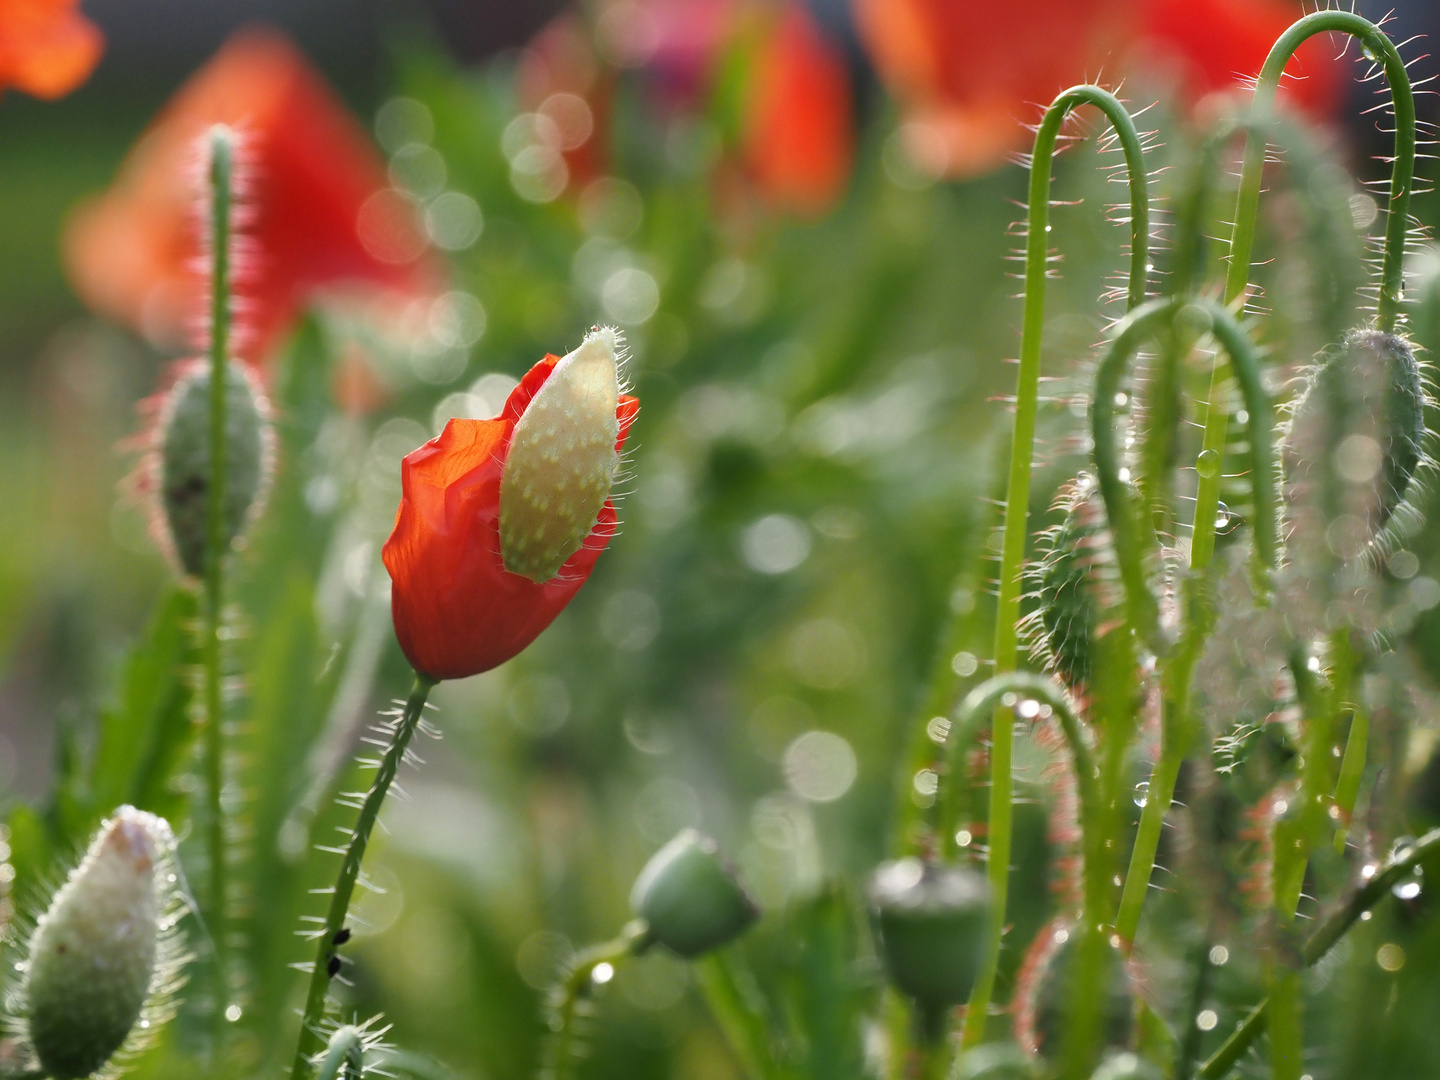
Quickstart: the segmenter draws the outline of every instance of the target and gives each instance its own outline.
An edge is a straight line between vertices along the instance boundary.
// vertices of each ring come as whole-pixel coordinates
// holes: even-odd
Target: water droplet
[[[1146,806],[1148,801],[1148,789],[1149,785],[1148,781],[1143,781],[1136,784],[1133,797],[1135,805],[1142,808]]]
[[[1199,455],[1196,465],[1196,472],[1203,478],[1212,478],[1218,475],[1221,461],[1219,453],[1213,449],[1206,449]]]

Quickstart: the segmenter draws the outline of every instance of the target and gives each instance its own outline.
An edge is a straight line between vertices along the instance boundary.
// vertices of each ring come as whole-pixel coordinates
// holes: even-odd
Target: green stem
[[[332,976],[330,971],[331,961],[336,955],[336,938],[344,929],[350,903],[370,836],[382,805],[419,723],[427,697],[436,682],[418,673],[401,715],[394,723],[390,741],[381,759],[375,778],[362,806],[341,865],[333,891],[311,976],[291,1078],[295,1080],[307,1080],[311,1075],[311,1061],[324,1045],[319,1029]]]
[[[225,812],[223,803],[224,775],[224,714],[222,658],[223,599],[226,548],[225,509],[226,492],[228,359],[230,320],[230,257],[232,206],[233,134],[226,128],[216,126],[209,134],[210,164],[211,319],[209,390],[209,479],[207,491],[202,659],[205,718],[204,762],[207,802],[206,836],[209,862],[210,935],[214,945],[217,1031],[223,1031],[229,996],[226,917],[228,885]]]
[[[1063,120],[1077,107],[1088,104],[1100,108],[1117,132],[1126,159],[1130,193],[1131,258],[1127,293],[1129,308],[1137,307],[1145,296],[1149,265],[1149,192],[1141,144],[1131,116],[1111,93],[1092,85],[1080,85],[1062,92],[1048,109],[1037,133],[1031,165],[1027,225],[1025,293],[1015,415],[1005,508],[994,653],[996,675],[1016,670],[1018,646],[1017,628],[1028,525],[1028,511],[1036,419],[1049,242],[1050,182],[1055,145]],[[992,720],[991,783],[988,823],[989,860],[987,869],[992,897],[992,921],[984,961],[966,1012],[962,1043],[967,1048],[983,1040],[1002,945],[1007,901],[1012,822],[1012,735],[1008,713],[1001,709]]]
[[[1347,709],[1351,714],[1350,728],[1335,788],[1334,803],[1338,811],[1340,824],[1333,839],[1336,852],[1344,854],[1348,829],[1365,772],[1369,724],[1368,715],[1358,702],[1355,683],[1358,661],[1347,630],[1342,628],[1331,635],[1331,661],[1333,673],[1334,710],[1337,721]]]
[[[747,971],[738,970],[731,950],[721,949],[712,952],[695,961],[693,968],[709,1009],[743,1071],[752,1080],[772,1080],[783,1075],[776,1061],[769,1028],[764,1019],[764,1009]]]
[[[619,963],[643,950],[648,943],[648,929],[642,920],[634,920],[623,928],[621,934],[611,941],[585,949],[578,955],[565,976],[555,988],[550,1003],[553,1035],[547,1047],[540,1074],[546,1080],[563,1080],[571,1076],[579,1056],[577,1052],[581,1037],[577,1022],[582,1013],[583,1005],[597,984],[595,978],[596,969],[603,964],[610,966],[609,977],[613,977],[614,969]]]
[[[1274,44],[1260,72],[1252,102],[1251,116],[1260,117],[1270,114],[1283,72],[1299,45],[1316,34],[1335,31],[1356,37],[1368,54],[1382,65],[1392,93],[1396,134],[1377,317],[1378,329],[1392,332],[1398,319],[1403,289],[1403,265],[1416,155],[1416,120],[1413,93],[1403,60],[1387,35],[1375,24],[1351,11],[1327,10],[1306,15],[1291,26]],[[1240,297],[1248,285],[1267,143],[1263,129],[1252,128],[1245,148],[1225,292],[1227,305]]]
[[[1181,764],[1192,738],[1192,686],[1194,669],[1214,621],[1208,579],[1214,553],[1216,500],[1208,506],[1198,500],[1192,535],[1189,575],[1184,585],[1185,629],[1178,647],[1165,656],[1162,678],[1161,753],[1150,781],[1114,926],[1123,942],[1132,943],[1137,932],[1163,825]],[[1154,618],[1155,602],[1145,584],[1144,558],[1153,540],[1137,526],[1126,490],[1119,478],[1119,451],[1115,443],[1112,402],[1125,366],[1147,332],[1154,332],[1169,305],[1173,311],[1181,301],[1153,301],[1136,311],[1118,333],[1097,374],[1093,413],[1094,458],[1131,611],[1144,619]],[[1259,355],[1231,313],[1214,301],[1201,299],[1188,305],[1225,351],[1229,368],[1240,383],[1249,418],[1254,537],[1259,578],[1265,579],[1278,557],[1278,500],[1272,441],[1273,409],[1262,383]],[[1212,459],[1214,476],[1219,480],[1219,455]],[[1209,478],[1201,472],[1201,489]]]
[[[360,1080],[364,1071],[364,1039],[359,1029],[352,1025],[344,1025],[336,1030],[329,1040],[324,1055],[317,1066],[315,1080]]]
[[[1301,954],[1305,966],[1312,966],[1325,956],[1363,914],[1371,909],[1388,894],[1392,886],[1430,855],[1440,850],[1440,827],[1428,832],[1412,845],[1395,852],[1385,864],[1367,877],[1343,905],[1326,917],[1306,941]],[[1196,1080],[1222,1080],[1266,1028],[1269,999],[1260,1002],[1230,1037],[1196,1073]]]

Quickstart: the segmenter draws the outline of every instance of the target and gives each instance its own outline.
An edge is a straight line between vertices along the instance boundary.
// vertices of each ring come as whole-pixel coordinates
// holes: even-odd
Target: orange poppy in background
[[[1258,74],[1275,41],[1306,10],[1294,0],[1147,0],[1144,25],[1152,66],[1168,71],[1186,100],[1192,104],[1211,94],[1231,90]],[[1280,94],[1319,121],[1334,116],[1345,97],[1348,81],[1346,69],[1337,60],[1340,50],[1328,35],[1318,35],[1303,43],[1287,67]]]
[[[762,198],[773,205],[807,215],[819,215],[833,206],[843,192],[851,170],[853,146],[851,89],[844,59],[830,43],[803,4],[790,3],[774,22],[755,54],[741,142],[743,157]]]
[[[237,269],[236,353],[253,364],[263,364],[305,308],[324,296],[362,294],[368,312],[401,311],[409,301],[436,293],[441,275],[410,203],[389,186],[385,164],[360,127],[302,55],[277,32],[248,29],[233,38],[181,88],[130,153],[110,190],[76,209],[64,236],[65,259],[72,285],[91,307],[132,327],[163,348],[185,346],[204,311],[205,279],[196,271],[200,253],[194,142],[213,123],[233,125],[244,139],[244,259]]]
[[[13,87],[39,98],[52,99],[68,94],[87,79],[103,51],[104,39],[99,29],[78,12],[78,0],[0,0],[0,88]]]
[[[878,72],[903,106],[905,143],[917,165],[936,176],[964,177],[989,171],[1029,145],[1031,136],[1023,125],[1037,120],[1043,107],[1070,84],[1133,72],[1165,75],[1191,107],[1210,93],[1240,86],[1258,73],[1273,42],[1304,10],[1299,0],[1016,0],[1009,4],[964,0],[852,0],[861,37]],[[1282,94],[1320,118],[1332,115],[1343,94],[1344,80],[1330,44],[1317,37],[1306,44],[1286,71],[1291,75]]]

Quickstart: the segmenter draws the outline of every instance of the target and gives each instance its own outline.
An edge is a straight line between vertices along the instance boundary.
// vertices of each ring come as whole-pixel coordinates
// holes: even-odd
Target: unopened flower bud
[[[980,967],[989,925],[991,907],[988,885],[983,875],[967,868],[941,865],[908,858],[881,865],[873,876],[869,892],[872,917],[879,934],[882,956],[888,975],[896,987],[916,1001],[928,1037],[936,1037],[945,1010],[967,999]]]
[[[1103,500],[1094,477],[1084,472],[1062,489],[1054,507],[1065,517],[1044,536],[1046,551],[1038,571],[1040,602],[1032,619],[1038,624],[1031,651],[1072,688],[1081,689],[1090,681],[1095,637],[1110,611],[1120,603],[1119,576]]]
[[[1134,1024],[1137,985],[1123,953],[1111,939],[1097,940],[1102,951],[1099,985],[1080,985],[1077,981],[1080,956],[1085,936],[1078,927],[1062,925],[1042,931],[1023,965],[1018,993],[1020,1006],[1016,1020],[1017,1036],[1021,1044],[1047,1061],[1059,1061],[1068,1024],[1080,995],[1099,996],[1098,1029],[1102,1047],[1114,1047],[1128,1044]]]
[[[634,913],[648,925],[647,939],[664,945],[682,957],[693,958],[737,939],[759,916],[759,909],[739,881],[732,867],[723,860],[714,841],[686,828],[652,857],[634,883],[630,901]]]
[[[206,363],[197,362],[182,374],[165,397],[159,416],[155,486],[162,533],[182,571],[196,577],[204,572],[208,525],[210,476],[210,371]],[[268,478],[270,451],[268,404],[246,365],[234,362],[227,365],[226,446],[222,541],[228,549],[258,510]]]
[[[1371,537],[1385,526],[1405,498],[1423,455],[1425,394],[1422,377],[1410,345],[1403,337],[1375,330],[1356,330],[1347,335],[1343,343],[1323,351],[1295,408],[1285,446],[1293,498],[1306,500],[1330,513],[1348,514],[1361,521]],[[1336,491],[1317,491],[1317,484],[1337,484]]]
[[[598,328],[587,335],[579,347],[559,360],[516,424],[501,476],[499,519],[501,550],[505,569],[540,583],[552,580],[589,535],[610,495],[618,460],[619,419],[618,338],[614,329]]]
[[[168,824],[160,817],[125,806],[102,825],[85,856],[39,920],[30,945],[23,985],[24,1016],[30,1044],[41,1069],[54,1080],[72,1080],[98,1072],[127,1040],[156,984],[164,980],[162,929],[171,884],[168,870],[174,841]]]

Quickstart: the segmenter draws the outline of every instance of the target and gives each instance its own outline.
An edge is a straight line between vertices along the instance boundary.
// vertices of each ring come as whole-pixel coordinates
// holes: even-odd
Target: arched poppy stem
[[[1143,302],[1149,269],[1149,190],[1141,143],[1130,114],[1114,95],[1096,85],[1078,85],[1062,92],[1045,113],[1035,139],[1029,186],[1024,307],[1014,423],[1005,510],[994,655],[997,676],[1016,670],[1021,583],[1028,528],[1028,507],[1036,421],[1048,254],[1051,168],[1060,127],[1069,114],[1084,104],[1100,108],[1116,132],[1126,159],[1130,196],[1131,251],[1127,303],[1131,309]],[[991,777],[988,830],[989,853],[988,874],[992,898],[992,924],[985,959],[967,1009],[961,1045],[970,1047],[982,1041],[994,985],[1005,922],[1012,825],[1012,735],[1008,710],[1000,709],[992,720]]]
[[[231,284],[230,250],[232,222],[234,136],[228,128],[216,125],[208,134],[209,155],[211,290],[209,357],[209,473],[207,486],[202,658],[205,721],[204,768],[207,805],[206,832],[210,937],[214,944],[215,1010],[216,1032],[223,1032],[229,995],[226,919],[228,887],[227,834],[223,796],[225,780],[224,705],[222,659],[224,571],[229,546],[225,527],[227,444],[227,406]]]
[[[338,946],[344,941],[348,911],[368,842],[382,805],[419,723],[426,700],[436,681],[417,673],[409,696],[399,717],[393,721],[389,742],[381,758],[376,775],[363,803],[342,861],[319,942],[302,1019],[296,1054],[291,1073],[292,1080],[308,1080],[312,1073],[312,1060],[326,1045],[319,1026],[324,1015],[329,986],[338,969]]]

